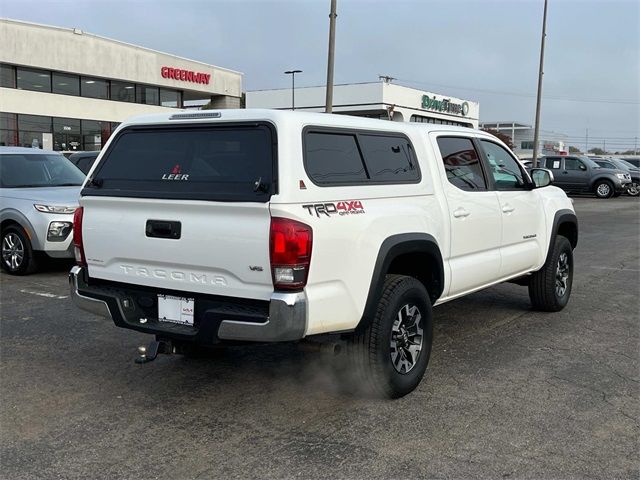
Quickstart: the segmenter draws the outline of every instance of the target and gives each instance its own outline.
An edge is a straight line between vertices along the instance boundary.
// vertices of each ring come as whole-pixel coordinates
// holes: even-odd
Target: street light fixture
[[[290,74],[292,77],[292,110],[295,110],[295,74],[300,73],[302,73],[302,70],[291,70],[283,72],[286,74]]]

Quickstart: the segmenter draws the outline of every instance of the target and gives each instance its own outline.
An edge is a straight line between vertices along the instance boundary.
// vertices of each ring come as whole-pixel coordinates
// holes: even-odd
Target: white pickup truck
[[[335,334],[346,346],[347,356],[365,385],[385,397],[399,397],[412,391],[423,377],[429,360],[433,334],[432,307],[507,280],[528,286],[533,308],[556,312],[567,305],[572,287],[573,253],[579,235],[572,203],[562,190],[550,185],[554,179],[548,170],[534,168],[529,174],[504,144],[486,132],[450,126],[400,123],[347,116],[264,110],[227,110],[190,113],[180,112],[137,117],[120,125],[89,173],[73,220],[77,264],[70,273],[71,297],[80,308],[112,318],[117,326],[157,335],[150,358],[160,349],[179,351],[194,345],[209,346],[225,343],[295,341],[323,334]]]

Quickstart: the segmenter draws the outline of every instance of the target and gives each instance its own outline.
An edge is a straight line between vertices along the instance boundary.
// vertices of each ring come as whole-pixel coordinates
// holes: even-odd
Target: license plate
[[[158,318],[160,321],[169,322],[192,326],[194,323],[194,299],[192,298],[178,297],[158,294]]]

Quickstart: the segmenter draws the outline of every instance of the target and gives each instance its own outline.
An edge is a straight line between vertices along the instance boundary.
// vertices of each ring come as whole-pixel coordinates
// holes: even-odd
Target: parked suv
[[[636,196],[640,195],[640,169],[622,159],[616,158],[595,158],[593,159],[601,168],[613,169],[617,169],[628,173],[631,179],[631,183],[628,184],[626,193],[632,196]]]
[[[166,114],[138,117],[122,124],[111,138],[84,185],[74,220],[77,265],[70,273],[71,298],[83,309],[112,318],[117,326],[156,335],[156,341],[141,351],[141,361],[152,359],[159,352],[189,351],[193,345],[209,346],[227,342],[268,342],[305,340],[323,334],[343,344],[347,358],[363,384],[386,397],[400,397],[416,388],[427,368],[433,337],[432,307],[508,280],[527,286],[535,309],[557,312],[567,305],[572,287],[574,250],[578,240],[578,226],[572,203],[563,191],[550,185],[553,175],[546,169],[532,169],[532,179],[511,151],[495,137],[482,131],[451,126],[398,123],[349,116],[250,109]]]
[[[98,151],[85,151],[81,152],[72,153],[68,158],[72,163],[86,175],[95,161],[98,156],[100,152]]]
[[[554,173],[554,184],[567,192],[580,193],[593,193],[599,198],[608,198],[619,195],[625,192],[627,184],[631,183],[631,176],[625,171],[614,169],[602,168],[593,160],[585,156],[547,156],[542,158],[541,164]]]
[[[38,265],[38,254],[42,253],[55,258],[73,258],[72,233],[72,216],[78,204],[78,197],[85,175],[62,155],[52,151],[18,147],[0,147],[0,223],[1,266],[7,272],[16,276],[35,272]]]

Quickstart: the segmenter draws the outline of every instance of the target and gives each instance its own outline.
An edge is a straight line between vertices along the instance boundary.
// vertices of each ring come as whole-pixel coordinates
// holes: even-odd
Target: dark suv
[[[622,159],[610,157],[612,158],[592,158],[601,168],[616,169],[624,171],[630,175],[631,179],[631,183],[627,185],[627,194],[631,196],[636,196],[640,195],[640,168],[634,166],[633,164],[629,163]]]
[[[546,156],[541,159],[541,165],[552,171],[554,175],[554,185],[559,187],[568,192],[583,193],[593,193],[599,198],[609,198],[613,196],[618,196],[626,191],[627,184],[631,183],[631,178],[628,172],[616,169],[602,168],[594,161],[584,156]]]

